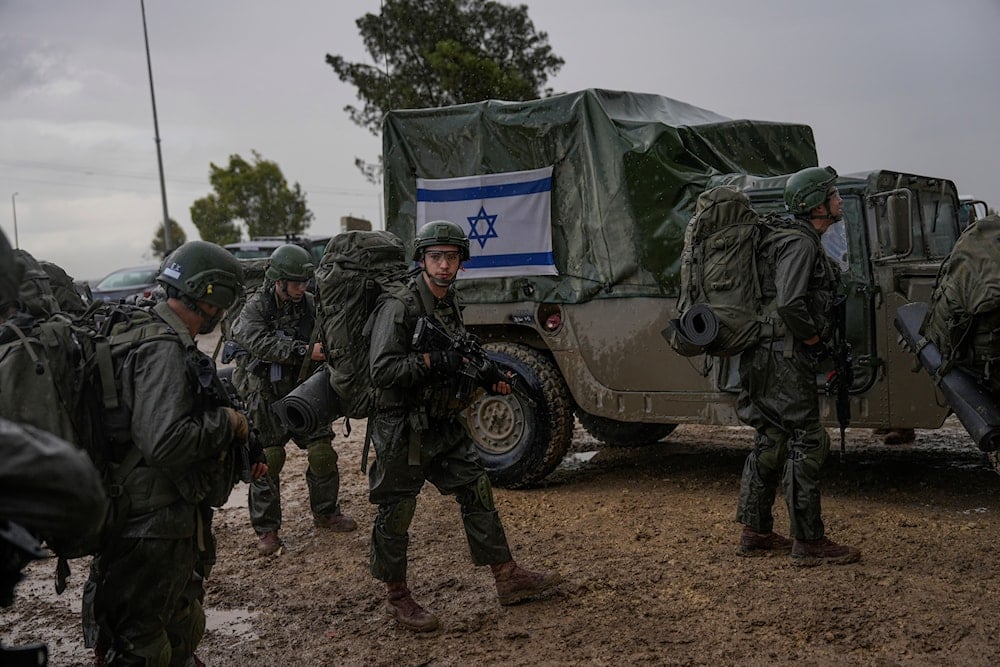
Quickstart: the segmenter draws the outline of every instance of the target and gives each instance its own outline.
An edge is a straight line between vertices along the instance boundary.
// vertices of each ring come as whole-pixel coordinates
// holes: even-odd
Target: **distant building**
[[[341,219],[341,232],[347,231],[360,230],[370,231],[372,229],[372,225],[370,221],[362,218],[357,218],[349,216],[343,216]]]

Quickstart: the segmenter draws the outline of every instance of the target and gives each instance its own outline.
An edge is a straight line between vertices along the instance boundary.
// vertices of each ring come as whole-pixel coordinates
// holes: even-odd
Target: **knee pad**
[[[415,510],[416,502],[416,498],[406,498],[394,504],[379,512],[382,525],[386,532],[395,536],[402,536],[406,534],[413,517]]]
[[[329,441],[321,441],[312,443],[307,446],[307,455],[309,468],[317,477],[322,478],[326,477],[338,471],[338,456]]]
[[[268,470],[268,476],[274,478],[278,477],[282,469],[286,459],[286,454],[283,447],[265,447],[264,453]]]
[[[492,486],[488,476],[484,472],[476,481],[463,489],[457,494],[457,498],[460,504],[468,511],[484,511],[491,512],[495,510],[495,506],[492,491]]]

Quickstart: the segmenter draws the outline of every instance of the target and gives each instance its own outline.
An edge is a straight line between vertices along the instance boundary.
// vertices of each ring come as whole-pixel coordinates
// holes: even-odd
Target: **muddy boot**
[[[282,545],[277,531],[270,531],[262,533],[258,533],[258,537],[257,550],[259,554],[264,556],[271,555],[279,551]]]
[[[820,539],[807,541],[795,539],[791,554],[793,564],[799,566],[813,566],[825,563],[832,564],[844,564],[856,562],[860,559],[861,553],[859,549],[844,545],[839,545],[825,537]]]
[[[908,428],[895,428],[891,429],[880,429],[876,431],[877,434],[882,435],[884,444],[891,445],[908,444],[915,441],[915,433],[914,429]]]
[[[386,607],[387,613],[403,626],[417,632],[430,632],[436,630],[439,626],[439,621],[437,617],[423,608],[413,599],[409,590],[404,581],[403,583],[387,583],[387,602]]]
[[[744,557],[766,556],[775,553],[788,553],[792,548],[793,540],[782,536],[773,532],[763,533],[755,531],[744,525],[740,538],[737,554]]]
[[[555,572],[534,572],[520,567],[512,560],[505,563],[490,566],[495,577],[498,598],[501,605],[510,605],[538,595],[552,588],[562,580],[560,575]]]
[[[329,529],[334,532],[350,532],[356,530],[357,524],[355,520],[349,516],[341,513],[336,514],[324,515],[318,515],[314,514],[313,519],[314,526],[321,528]]]

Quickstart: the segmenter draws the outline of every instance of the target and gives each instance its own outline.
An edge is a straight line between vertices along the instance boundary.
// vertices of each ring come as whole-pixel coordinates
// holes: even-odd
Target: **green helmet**
[[[274,250],[270,256],[265,275],[267,279],[274,281],[280,280],[307,281],[313,277],[314,265],[309,251],[295,244],[283,244]]]
[[[413,260],[418,261],[422,258],[423,250],[428,247],[438,245],[453,245],[460,248],[462,262],[470,258],[469,240],[463,229],[455,223],[447,220],[436,220],[425,224],[416,234],[413,245]]]
[[[784,196],[786,207],[792,214],[803,214],[824,203],[827,199],[830,186],[834,184],[837,178],[837,173],[832,167],[828,166],[823,168],[813,167],[803,169],[793,174],[786,182]]]
[[[244,277],[243,269],[238,259],[220,246],[213,243],[197,240],[184,243],[170,254],[164,261],[157,281],[169,288],[174,288],[182,295],[194,301],[202,301],[223,309],[228,309],[242,293]]]

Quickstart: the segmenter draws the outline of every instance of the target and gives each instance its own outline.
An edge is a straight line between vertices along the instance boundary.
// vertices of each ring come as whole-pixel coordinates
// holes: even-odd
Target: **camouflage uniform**
[[[175,335],[175,340],[156,339],[137,346],[116,363],[115,373],[122,405],[105,416],[112,461],[122,461],[136,448],[143,458],[121,485],[129,507],[124,527],[107,542],[93,562],[84,600],[84,622],[89,647],[95,643],[111,664],[179,665],[190,659],[205,629],[203,577],[207,576],[215,557],[214,539],[211,533],[212,507],[222,504],[233,486],[233,456],[226,457],[235,433],[223,406],[224,398],[205,389],[215,374],[214,362],[196,348],[183,321],[163,302],[150,311],[155,316],[141,326],[152,335]],[[96,622],[100,634],[95,637],[92,624]]]
[[[773,527],[772,507],[780,480],[789,511],[792,536],[803,541],[824,538],[819,486],[820,471],[830,449],[830,437],[820,422],[816,380],[816,364],[803,350],[802,341],[817,335],[827,341],[831,332],[830,310],[839,280],[839,270],[824,254],[819,233],[804,219],[788,219],[790,227],[767,235],[762,250],[762,289],[765,302],[771,301],[786,333],[783,339],[764,342],[745,351],[740,358],[740,392],[737,409],[740,420],[756,429],[755,446],[747,458],[742,476],[737,521],[760,533],[770,533]]]
[[[495,565],[511,561],[511,555],[498,513],[494,505],[491,485],[470,439],[459,420],[459,411],[465,407],[454,400],[457,380],[425,367],[422,354],[409,348],[418,316],[431,315],[450,332],[465,330],[453,286],[441,300],[435,298],[420,275],[400,293],[384,297],[376,309],[371,337],[370,366],[373,383],[378,389],[375,411],[369,428],[377,457],[369,472],[370,501],[378,506],[371,542],[371,572],[376,579],[387,582],[404,582],[407,570],[408,528],[415,510],[416,498],[426,480],[432,482],[441,493],[456,495],[474,564]]]
[[[250,485],[249,506],[251,523],[258,534],[279,530],[281,523],[280,488],[280,473],[285,460],[284,446],[290,438],[301,448],[308,451],[308,466],[306,476],[312,512],[317,517],[341,515],[338,499],[340,482],[337,454],[331,444],[333,435],[329,423],[308,436],[291,436],[271,409],[272,404],[292,391],[297,384],[314,325],[315,306],[313,296],[307,292],[301,301],[281,300],[276,296],[274,283],[269,283],[250,298],[233,326],[233,338],[249,352],[249,357],[242,361],[234,374],[236,385],[246,401],[254,426],[260,432],[269,469],[267,477],[254,480]],[[319,366],[319,362],[310,362],[311,370]]]

